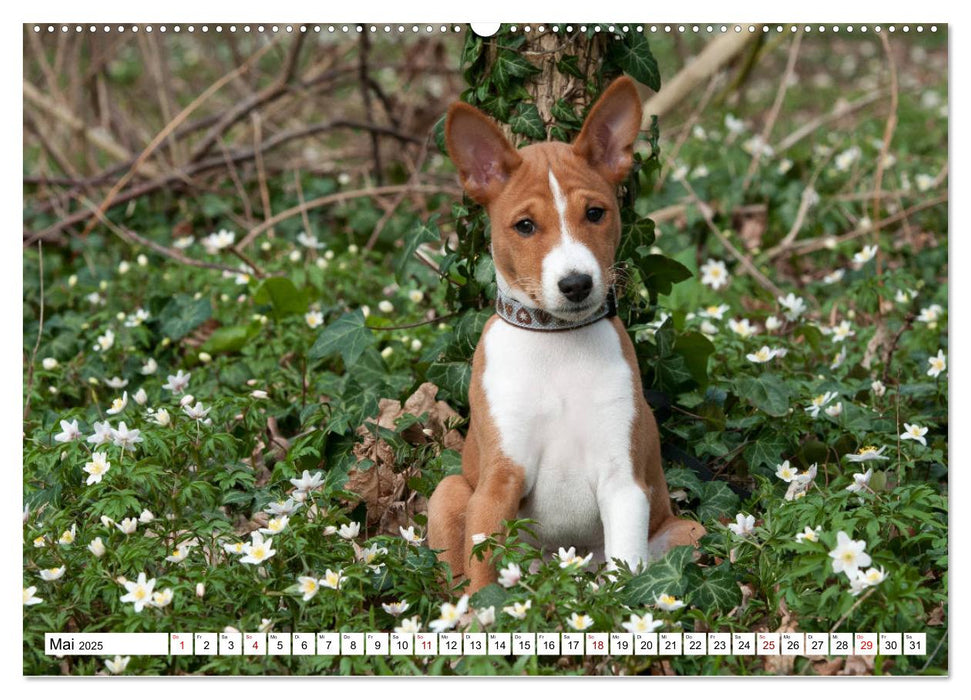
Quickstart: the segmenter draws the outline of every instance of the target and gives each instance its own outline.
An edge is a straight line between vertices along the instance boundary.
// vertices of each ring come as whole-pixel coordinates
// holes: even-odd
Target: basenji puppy
[[[487,208],[498,292],[496,314],[487,321],[474,354],[469,395],[471,422],[462,455],[462,473],[444,478],[428,502],[428,541],[459,579],[467,576],[471,593],[497,579],[489,558],[471,557],[474,534],[499,534],[506,519],[530,518],[536,521],[536,535],[543,549],[574,546],[612,565],[616,558],[633,568],[673,546],[696,543],[705,530],[698,523],[674,517],[662,468],[657,424],[644,396],[633,343],[615,312],[612,267],[622,228],[616,190],[629,171],[643,113],[634,81],[622,76],[611,84],[592,108],[575,143],[545,142],[515,150],[490,118],[467,104],[455,103],[446,119],[446,144],[467,195]]]

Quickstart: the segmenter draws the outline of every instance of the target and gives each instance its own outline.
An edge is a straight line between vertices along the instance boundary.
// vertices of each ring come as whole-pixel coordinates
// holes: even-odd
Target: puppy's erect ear
[[[470,197],[481,204],[487,204],[499,194],[512,173],[522,162],[521,157],[508,142],[493,121],[485,114],[465,103],[454,103],[449,110],[445,126],[446,145],[450,156],[458,169],[462,185]]]
[[[589,112],[580,134],[573,145],[573,152],[585,159],[612,184],[618,184],[625,178],[632,164],[633,145],[639,131],[642,118],[641,104],[634,82],[625,76],[617,79],[608,87]]]

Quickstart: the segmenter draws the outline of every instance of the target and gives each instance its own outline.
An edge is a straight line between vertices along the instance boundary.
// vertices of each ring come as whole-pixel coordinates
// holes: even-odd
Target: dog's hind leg
[[[464,543],[468,502],[472,494],[472,488],[464,476],[456,473],[443,479],[433,493],[428,504],[428,547],[439,551],[439,559],[450,565],[453,576],[460,579],[465,572],[464,551]]]
[[[672,516],[665,520],[649,540],[648,545],[650,559],[655,560],[661,557],[668,551],[674,547],[687,545],[697,547],[699,539],[707,533],[705,529],[699,522]]]

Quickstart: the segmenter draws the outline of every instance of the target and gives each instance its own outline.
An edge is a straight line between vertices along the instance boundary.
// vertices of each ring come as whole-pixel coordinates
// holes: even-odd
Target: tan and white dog
[[[497,313],[486,323],[474,356],[469,398],[472,417],[462,456],[462,474],[445,477],[431,497],[428,510],[429,543],[458,577],[469,577],[471,593],[497,579],[491,562],[471,557],[474,535],[500,533],[504,519],[531,518],[537,522],[536,533],[544,549],[574,546],[612,564],[616,558],[634,567],[675,545],[694,544],[705,531],[698,523],[674,517],[661,464],[659,436],[654,417],[644,398],[633,344],[614,310],[611,269],[622,230],[615,189],[629,171],[642,115],[638,93],[630,78],[614,80],[591,110],[574,144],[547,142],[514,150],[491,119],[466,103],[452,105],[446,120],[446,144],[468,196],[487,207],[498,290]]]

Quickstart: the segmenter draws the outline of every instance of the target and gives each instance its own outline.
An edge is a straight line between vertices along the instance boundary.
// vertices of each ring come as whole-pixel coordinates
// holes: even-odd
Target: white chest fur
[[[521,329],[503,322],[493,323],[483,339],[486,354],[483,381],[489,412],[498,430],[502,452],[525,471],[525,491],[519,515],[537,520],[540,540],[546,547],[576,546],[634,563],[647,555],[647,498],[633,480],[630,444],[631,431],[636,412],[632,370],[624,358],[617,332],[609,321],[603,320],[586,327],[562,332],[539,332]]]

